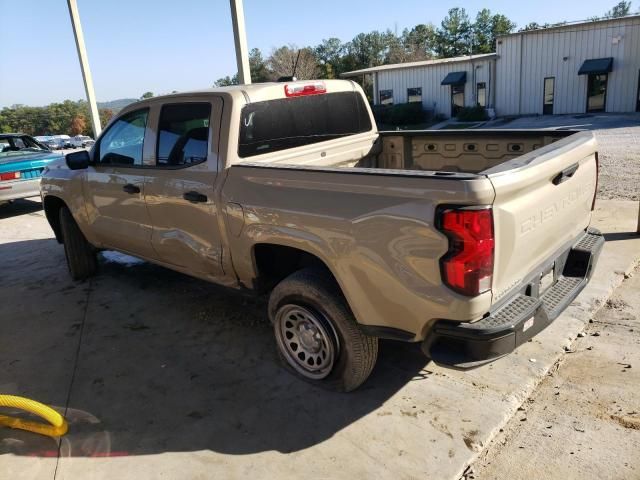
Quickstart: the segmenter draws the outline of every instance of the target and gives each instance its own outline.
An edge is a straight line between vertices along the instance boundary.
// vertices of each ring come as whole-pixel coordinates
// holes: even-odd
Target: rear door
[[[496,194],[493,207],[496,244],[493,283],[494,303],[500,300],[530,274],[542,274],[552,269],[554,257],[563,249],[568,248],[574,239],[589,225],[597,178],[596,142],[592,132],[573,135],[505,164],[503,171],[488,172]]]
[[[145,172],[142,162],[146,128],[149,112],[148,107],[127,113],[112,123],[102,136],[93,151],[93,165],[87,170],[84,191],[87,211],[92,230],[100,243],[107,247],[150,258],[156,258],[151,245],[151,226],[144,199]]]
[[[222,113],[222,98],[209,96],[204,97],[182,98],[180,103],[168,103],[163,105],[154,113],[150,127],[154,140],[154,153],[146,167],[145,199],[153,227],[152,244],[160,260],[196,275],[217,278],[223,276],[222,266],[222,243],[219,224],[219,211],[215,201],[215,187],[218,174],[218,151],[220,120]]]

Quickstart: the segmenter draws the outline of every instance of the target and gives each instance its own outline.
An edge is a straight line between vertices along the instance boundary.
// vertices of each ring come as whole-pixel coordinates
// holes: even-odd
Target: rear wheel
[[[282,281],[272,292],[269,303],[269,315],[273,325],[279,355],[285,366],[296,375],[310,382],[332,390],[341,391],[352,391],[366,381],[374,367],[378,350],[378,340],[361,332],[339,288],[329,274],[317,269],[306,269],[294,273]]]
[[[97,263],[96,252],[92,245],[88,242],[80,230],[68,208],[64,207],[60,209],[60,224],[63,242],[68,268],[72,278],[75,280],[82,280],[94,275],[97,269]]]

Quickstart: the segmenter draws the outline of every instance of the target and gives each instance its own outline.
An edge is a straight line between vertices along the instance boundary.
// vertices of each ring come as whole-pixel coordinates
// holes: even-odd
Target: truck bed
[[[514,159],[531,153],[576,133],[575,131],[494,130],[438,130],[434,131],[419,131],[385,132],[381,133],[378,147],[379,153],[365,157],[358,166],[373,168],[450,172],[481,173]]]

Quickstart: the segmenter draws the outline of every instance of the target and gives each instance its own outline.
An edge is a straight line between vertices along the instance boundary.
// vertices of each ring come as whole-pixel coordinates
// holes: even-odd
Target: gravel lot
[[[596,134],[600,147],[600,171],[598,197],[604,199],[640,200],[640,126],[597,130]]]
[[[640,114],[600,114],[598,115],[564,115],[525,117],[506,122],[502,119],[487,123],[481,128],[494,128],[517,129],[523,128],[548,129],[567,129],[594,130],[599,143],[600,170],[598,198],[603,199],[636,200],[640,199]]]

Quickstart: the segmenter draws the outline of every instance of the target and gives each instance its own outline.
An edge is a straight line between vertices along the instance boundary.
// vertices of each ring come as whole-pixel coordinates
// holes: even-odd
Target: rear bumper
[[[463,369],[472,368],[495,360],[511,352],[548,326],[578,295],[590,280],[605,239],[600,232],[591,228],[579,236],[572,246],[555,259],[555,283],[540,295],[537,294],[538,285],[533,282],[525,286],[515,295],[488,316],[474,323],[459,323],[443,320],[436,323],[422,344],[423,351],[436,363]]]
[[[8,182],[0,182],[0,201],[5,201],[31,197],[38,196],[40,195],[40,177],[32,180],[20,180]]]

